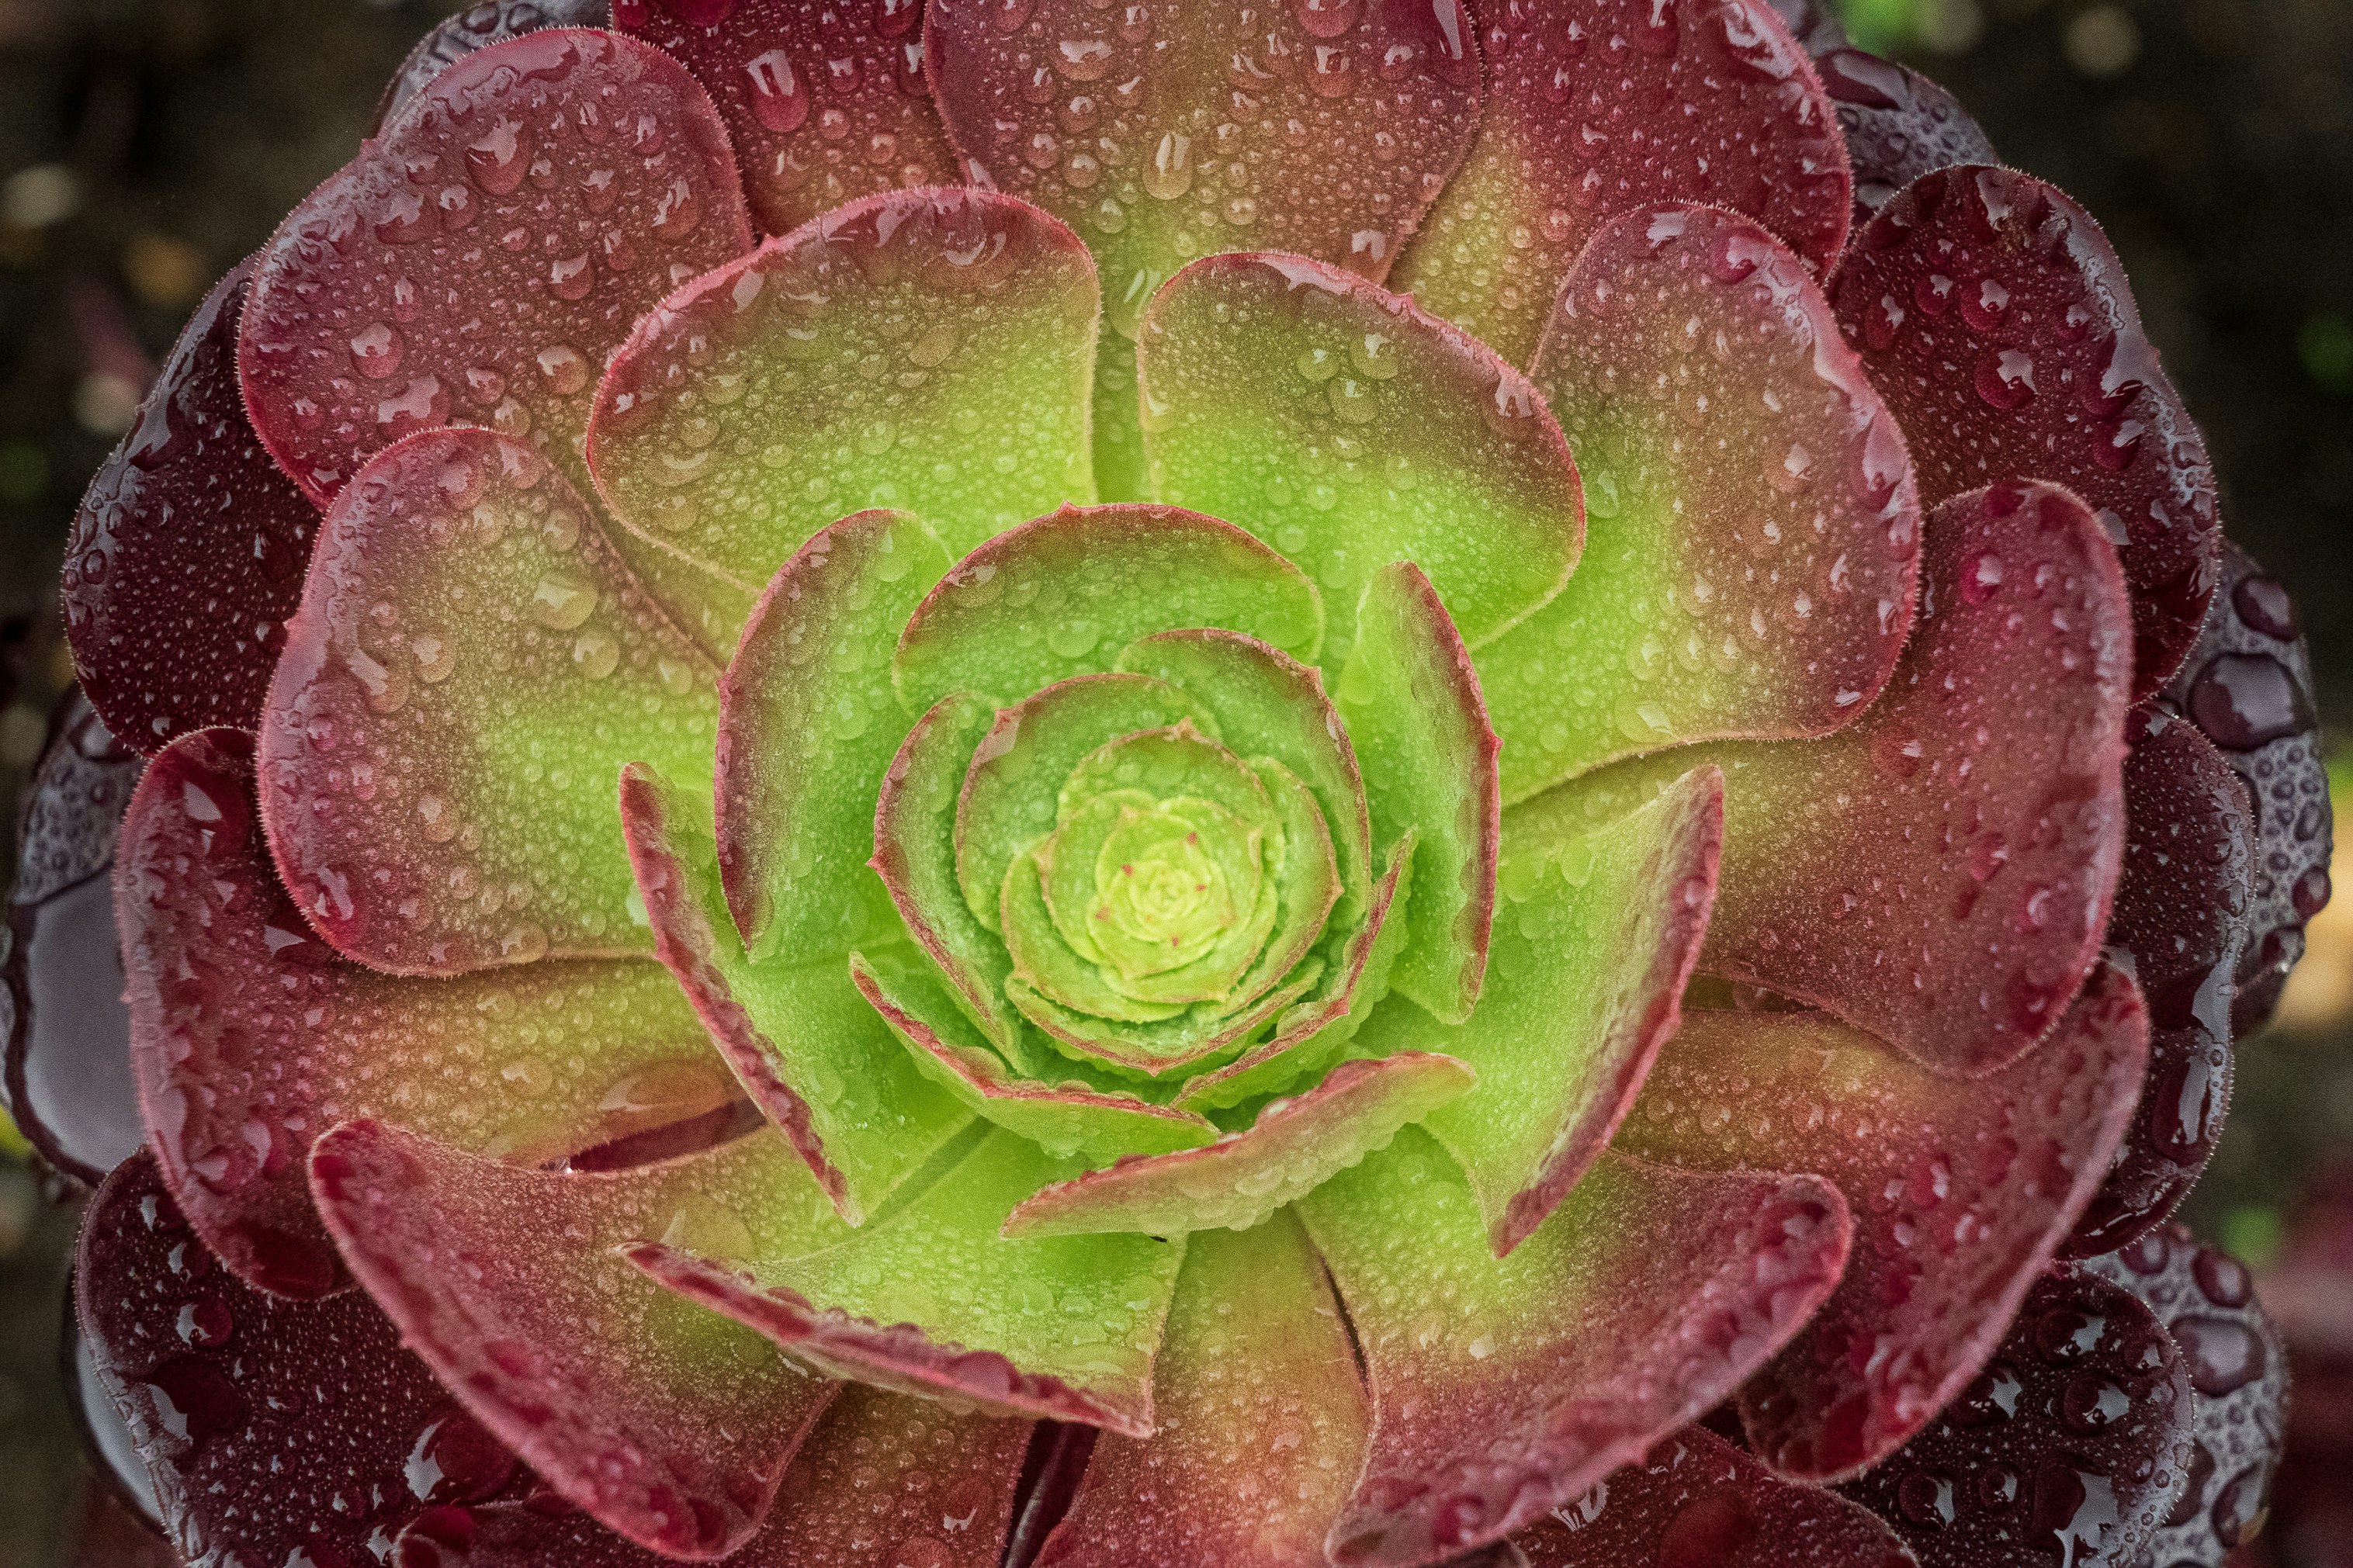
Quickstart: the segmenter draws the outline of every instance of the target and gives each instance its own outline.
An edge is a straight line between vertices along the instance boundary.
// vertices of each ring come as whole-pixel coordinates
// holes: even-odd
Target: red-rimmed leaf
[[[2289,1372],[2284,1343],[2260,1306],[2247,1268],[2176,1224],[2148,1232],[2116,1253],[2084,1263],[2084,1268],[2133,1293],[2158,1317],[2180,1352],[2196,1400],[2188,1479],[2147,1550],[2146,1560],[2166,1565],[2220,1562],[2263,1528],[2274,1468],[2281,1456]]]
[[[866,864],[874,852],[877,795],[907,729],[891,679],[892,660],[903,624],[951,563],[936,534],[911,513],[879,510],[858,513],[821,531],[790,558],[764,592],[721,683],[714,820],[719,873],[735,924],[754,960],[777,955],[793,963],[841,956],[871,928],[876,883]]]
[[[1817,736],[1851,721],[1888,680],[1913,619],[1921,515],[1902,436],[1841,339],[1829,303],[1798,258],[1749,220],[1708,209],[1646,205],[1596,234],[1559,296],[1532,371],[1578,456],[1588,516],[1586,556],[1563,593],[1477,656],[1494,724],[1504,739],[1504,795],[1512,801],[1608,761],[1697,739]]]
[[[2114,549],[2084,503],[2052,486],[1997,486],[1949,500],[1929,520],[1920,574],[1923,614],[1885,692],[1859,719],[1833,735],[1802,743],[1726,743],[1669,752],[1575,780],[1518,808],[1531,818],[1559,813],[1598,823],[1703,759],[1719,763],[1727,777],[1723,878],[1700,967],[1826,1008],[1937,1068],[1984,1073],[2017,1058],[2051,1029],[2097,958],[2126,839],[2122,784],[2130,614]]]
[[[797,1453],[762,1530],[727,1560],[740,1568],[999,1568],[1030,1423],[955,1413],[939,1405],[851,1384],[844,1388]],[[657,1568],[670,1561],[604,1530],[550,1493],[523,1500],[430,1511],[399,1538],[397,1568]]]
[[[2332,802],[2315,711],[2313,674],[2294,603],[2284,584],[2227,540],[2222,552],[2222,579],[2196,646],[2164,694],[2168,705],[2190,718],[2221,751],[2249,789],[2257,837],[2248,939],[2241,953],[2230,1021],[2238,1036],[2250,1036],[2268,1022],[2287,977],[2305,949],[2304,926],[2331,900]]]
[[[1136,1236],[1003,1239],[998,1229],[1016,1203],[1045,1184],[1077,1174],[1076,1163],[1050,1157],[1011,1133],[993,1130],[910,1204],[821,1254],[755,1258],[748,1268],[691,1243],[651,1242],[627,1249],[631,1261],[674,1291],[757,1329],[797,1360],[857,1381],[998,1411],[1078,1421],[1143,1437],[1153,1431],[1152,1366],[1185,1245]]]
[[[601,493],[644,552],[674,552],[754,595],[818,528],[868,507],[900,507],[922,516],[957,554],[1062,502],[1092,500],[1086,438],[1097,290],[1092,265],[1074,235],[1035,207],[987,191],[934,188],[871,197],[818,218],[684,286],[638,323],[597,388],[586,449]]]
[[[1101,1087],[1078,1076],[1078,1065],[1061,1058],[1022,1065],[1042,1068],[1040,1077],[1027,1076],[958,1026],[963,1023],[946,992],[909,955],[881,970],[860,955],[851,956],[851,973],[858,989],[930,1076],[975,1113],[1036,1143],[1056,1156],[1082,1155],[1092,1165],[1141,1151],[1155,1153],[1195,1147],[1216,1138],[1216,1127],[1199,1115],[1147,1101],[1120,1089]],[[1073,1075],[1050,1082],[1056,1071]]]
[[[972,552],[934,589],[903,631],[895,670],[901,700],[918,714],[952,691],[968,690],[1008,704],[1070,677],[1110,670],[1127,644],[1159,632],[1208,627],[1241,633],[1305,663],[1314,661],[1324,632],[1324,610],[1314,584],[1273,549],[1230,523],[1169,506],[1068,507],[996,537]]]
[[[1532,1568],[1919,1568],[1914,1556],[1877,1516],[1832,1492],[1777,1479],[1766,1467],[1704,1427],[1694,1425],[1664,1439],[1641,1460],[1618,1470],[1588,1494],[1512,1537]]]
[[[1476,340],[1347,270],[1287,255],[1222,255],[1191,264],[1153,297],[1138,345],[1148,476],[1155,498],[1231,521],[1282,549],[1339,605],[1353,605],[1380,565],[1409,560],[1431,579],[1466,643],[1478,646],[1552,597],[1576,565],[1585,533],[1577,470],[1558,426],[1525,378]],[[1353,618],[1342,616],[1329,628],[1323,662],[1336,670],[1353,638]]]
[[[1924,175],[1890,200],[1858,237],[1839,273],[1835,292],[1840,322],[1909,441],[1924,504],[1932,508],[1986,483],[2040,479],[2079,493],[2121,545],[2136,631],[2133,695],[2145,697],[2164,685],[2195,639],[2217,579],[2218,529],[2212,473],[2204,446],[2144,332],[2123,268],[2092,217],[2059,190],[2029,176],[1986,165],[1962,165]]]
[[[2121,1288],[2071,1268],[2040,1279],[1986,1371],[1938,1421],[1913,1439],[1897,1457],[1841,1489],[1887,1520],[1926,1568],[2010,1568],[2023,1558],[2090,1568],[2135,1565],[2180,1490],[2191,1458],[2194,1402],[2181,1356],[2149,1310]]]
[[[1773,1355],[1832,1289],[1846,1258],[1851,1222],[1836,1189],[1810,1176],[1693,1175],[1606,1153],[1552,1216],[1507,1258],[1496,1260],[1468,1184],[1436,1143],[1409,1128],[1390,1150],[1323,1184],[1300,1205],[1353,1322],[1372,1384],[1376,1420],[1364,1471],[1326,1545],[1335,1563],[1424,1564],[1498,1538],[1574,1498],[1709,1408]]]
[[[970,177],[1033,201],[1075,227],[1095,253],[1103,277],[1106,325],[1099,344],[1095,475],[1106,499],[1133,500],[1145,494],[1134,381],[1134,342],[1143,308],[1160,284],[1198,254],[1235,247],[1302,254],[1378,279],[1470,146],[1477,117],[1480,71],[1472,23],[1458,0],[1383,0],[1304,8],[1222,0],[1176,15],[1126,16],[1081,0],[933,0],[926,19],[927,68],[942,116]]]
[[[324,507],[373,453],[406,435],[461,419],[528,437],[580,479],[579,443],[605,356],[676,283],[742,253],[752,242],[725,132],[702,88],[668,55],[615,34],[563,27],[505,39],[446,68],[348,164],[289,215],[259,258],[243,324],[238,362],[248,405],[261,439],[300,488]]]
[[[2001,1073],[1971,1081],[1931,1072],[1822,1014],[1694,1011],[1662,1055],[1616,1146],[1683,1168],[1810,1170],[1840,1186],[1857,1219],[1853,1257],[1837,1292],[1793,1345],[1741,1393],[1741,1412],[1755,1451],[1783,1475],[1810,1479],[1848,1476],[1882,1460],[1918,1431],[1978,1371],[2031,1284],[2098,1186],[2123,1133],[2147,1057],[2147,1020],[2134,985],[2120,971],[2103,969],[2051,1039]]]
[[[237,380],[237,335],[253,263],[247,260],[217,282],[190,318],[132,428],[91,480],[65,550],[63,607],[79,681],[111,729],[128,743],[151,753],[179,733],[215,723],[253,727],[302,583],[319,514],[264,450],[248,421]]]
[[[338,957],[311,932],[276,879],[259,828],[251,739],[237,731],[206,731],[181,738],[153,763],[126,816],[115,890],[132,1020],[132,1060],[150,1134],[169,1186],[205,1240],[245,1279],[280,1295],[316,1296],[345,1281],[312,1206],[303,1162],[315,1137],[341,1120],[376,1115],[491,1157],[541,1163],[724,1105],[734,1087],[661,966],[647,962],[553,962],[435,982],[388,976]]]
[[[566,1498],[628,1538],[672,1556],[709,1560],[732,1552],[760,1526],[787,1461],[835,1391],[736,1326],[684,1306],[614,1256],[617,1245],[651,1235],[732,1257],[825,1246],[846,1233],[826,1196],[784,1140],[765,1131],[702,1155],[622,1172],[558,1173],[501,1165],[374,1121],[349,1121],[320,1139],[309,1163],[321,1211],[352,1269],[420,1356],[484,1424]]]
[[[487,0],[448,17],[427,33],[410,51],[384,91],[371,132],[375,133],[450,66],[491,45],[549,27],[604,27],[613,20],[610,0]]]
[[[1852,165],[1858,228],[1910,182],[1936,169],[1961,164],[1991,164],[2000,161],[1986,132],[1949,92],[1914,68],[1854,47],[1839,47],[1816,54],[1815,64],[1838,116]]]
[[[622,0],[614,7],[614,24],[681,59],[708,89],[732,136],[755,226],[776,235],[858,198],[909,186],[953,184],[956,177],[955,161],[934,109],[923,72],[923,0],[877,0],[866,5],[837,6],[808,0],[744,0],[720,6],[704,0]]]
[[[1464,1094],[1474,1083],[1473,1073],[1452,1058],[1420,1052],[1397,1052],[1375,1060],[1345,1060],[1311,1089],[1263,1107],[1251,1125],[1201,1149],[1130,1158],[1038,1192],[1013,1209],[1003,1228],[1009,1237],[1139,1232],[1155,1235],[1249,1228],[1392,1140],[1398,1130]]]
[[[1458,1056],[1479,1078],[1476,1089],[1433,1110],[1426,1126],[1468,1174],[1497,1257],[1508,1253],[1541,1224],[1608,1143],[1680,1016],[1680,998],[1700,952],[1715,892],[1723,831],[1724,781],[1717,770],[1703,766],[1628,816],[1577,838],[1507,829],[1488,986],[1474,1012],[1459,1026],[1439,1023],[1415,1008],[1393,1006],[1370,1019],[1353,1047],[1368,1055],[1409,1046]]]
[[[520,1478],[513,1455],[457,1406],[371,1300],[357,1292],[317,1302],[290,1302],[259,1293],[223,1270],[185,1224],[149,1156],[129,1159],[103,1184],[85,1217],[75,1272],[76,1308],[98,1382],[129,1425],[179,1556],[190,1563],[348,1564],[371,1561],[424,1509],[503,1495]]]
[[[2194,727],[2153,705],[2134,713],[2125,774],[2128,842],[2106,941],[2127,953],[2150,1014],[2149,1066],[2138,1103],[2114,1165],[2063,1250],[2074,1258],[2111,1251],[2166,1218],[2203,1170],[2221,1130],[2231,1091],[2232,977],[2246,935],[2254,845],[2245,788],[2219,752]]]
[[[1241,1234],[1205,1232],[1191,1238],[1155,1371],[1155,1433],[1146,1439],[1108,1434],[1098,1442],[1071,1508],[1037,1557],[1038,1568],[1285,1568],[1323,1561],[1323,1539],[1347,1496],[1370,1424],[1367,1400],[1328,1280],[1295,1219],[1279,1215]]]
[[[670,970],[744,1090],[796,1146],[846,1221],[861,1225],[898,1186],[917,1173],[972,1120],[969,1113],[923,1073],[855,987],[846,963],[837,958],[808,964],[752,963],[734,930],[721,889],[709,806],[699,790],[681,790],[634,763],[621,774],[620,815],[640,896],[652,928],[657,956]]]
[[[1837,258],[1846,240],[1851,196],[1845,146],[1814,68],[1766,0],[1577,0],[1548,5],[1487,0],[1478,7],[1488,87],[1477,142],[1399,265],[1398,284],[1517,363],[1529,363],[1563,279],[1586,243],[1614,217],[1645,203],[1672,200],[1711,204],[1757,217],[1821,275]]]
[[[1355,640],[1334,696],[1361,759],[1376,851],[1385,855],[1410,831],[1417,840],[1413,893],[1403,912],[1408,931],[1390,974],[1393,985],[1444,1022],[1468,1018],[1481,993],[1488,961],[1501,829],[1497,762],[1500,742],[1491,726],[1473,664],[1428,577],[1409,563],[1385,566],[1372,575],[1357,610]]]
[[[110,869],[115,859],[120,819],[141,773],[141,757],[115,740],[86,699],[70,687],[51,712],[47,743],[20,798],[16,882],[5,909],[7,932],[0,973],[0,1104],[29,1142],[59,1172],[92,1186],[141,1147],[146,1138],[129,1060],[129,1014],[123,1003]]]
[[[640,587],[575,489],[529,445],[484,430],[422,432],[375,457],[332,506],[271,689],[258,747],[263,810],[274,857],[303,914],[336,949],[388,973],[445,974],[542,958],[641,955],[650,944],[630,908],[632,883],[611,794],[622,763],[644,759],[684,776],[708,777],[718,713],[713,673],[697,648]]]

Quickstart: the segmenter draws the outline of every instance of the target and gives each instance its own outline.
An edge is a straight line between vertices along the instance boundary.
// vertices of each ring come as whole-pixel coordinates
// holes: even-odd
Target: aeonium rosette
[[[483,6],[419,47],[376,135],[215,293],[86,510],[67,581],[77,653],[99,711],[153,759],[127,812],[116,874],[140,1096],[153,1151],[112,1179],[84,1233],[81,1319],[192,1561],[579,1562],[1430,1563],[1479,1549],[1547,1563],[1663,1560],[1965,1563],[2036,1539],[2092,1563],[2229,1545],[2268,1458],[2215,1477],[2211,1446],[2276,1408],[2259,1315],[2220,1285],[2243,1378],[2162,1325],[2187,1297],[2160,1222],[2211,1147],[2251,919],[2287,931],[2326,898],[2199,726],[2244,719],[2238,752],[2310,740],[2230,658],[2292,668],[2293,616],[2238,564],[2224,655],[2211,472],[2097,228],[2060,192],[2006,169],[1934,87],[1752,0],[1514,5],[885,4],[869,13],[677,1],[588,15]],[[2273,795],[2304,790],[2305,756],[2254,771]]]

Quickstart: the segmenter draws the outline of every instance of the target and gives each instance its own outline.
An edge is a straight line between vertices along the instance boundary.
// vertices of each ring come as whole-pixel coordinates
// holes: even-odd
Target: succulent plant
[[[2056,188],[2009,169],[1941,89],[1765,0],[883,1],[860,11],[771,0],[503,1],[446,22],[402,68],[376,134],[207,299],[77,525],[65,593],[88,713],[53,775],[146,754],[112,864],[145,1142],[99,1190],[78,1269],[82,1334],[189,1563],[874,1565],[1768,1563],[2213,1562],[2257,1519],[2283,1387],[2242,1270],[2162,1228],[2220,1128],[2232,1026],[2257,1024],[2326,893],[2327,816],[2292,608],[2221,536],[2211,468],[2096,224]]]

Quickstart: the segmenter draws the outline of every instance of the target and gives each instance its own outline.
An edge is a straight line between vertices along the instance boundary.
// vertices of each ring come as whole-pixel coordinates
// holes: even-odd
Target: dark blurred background
[[[1859,43],[1913,61],[1958,92],[2011,163],[2066,186],[2099,216],[2130,269],[2148,328],[2212,446],[2231,531],[2296,591],[2332,738],[2353,732],[2353,0],[1851,0],[1846,14]],[[399,58],[451,5],[403,0],[0,0],[0,822],[42,745],[49,708],[69,673],[58,630],[55,575],[72,509],[89,476],[124,427],[181,321],[216,275],[261,242],[282,214],[350,154]],[[2242,1047],[2233,1119],[2187,1217],[2257,1266],[2299,1352],[2295,1443],[2260,1560],[2291,1568],[2353,1568],[2353,897],[2314,924],[2311,951],[2270,1033]],[[58,1311],[74,1215],[37,1172],[0,1153],[0,1568],[71,1562],[95,1518],[57,1359]],[[82,1542],[85,1563],[130,1563],[136,1549],[113,1536]]]

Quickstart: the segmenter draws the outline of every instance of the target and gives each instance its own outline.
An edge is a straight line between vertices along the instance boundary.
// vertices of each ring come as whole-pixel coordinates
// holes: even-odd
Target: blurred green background
[[[2324,718],[2353,721],[2353,4],[2346,0],[1850,0],[1845,12],[1859,43],[1910,59],[1957,90],[2011,163],[2066,186],[2100,217],[2130,269],[2148,328],[2210,439],[2232,532],[2295,588],[2314,648]],[[448,5],[411,0],[0,0],[0,805],[14,801],[68,668],[58,633],[54,578],[72,508],[90,474],[122,429],[181,320],[216,275],[263,240],[281,214],[350,155],[396,61]],[[2241,1050],[2238,1101],[2212,1171],[2191,1201],[2190,1220],[2260,1264],[2279,1256],[2303,1195],[2353,1142],[2353,898],[2321,921],[2278,1026]],[[82,1469],[57,1367],[57,1324],[73,1218],[23,1166],[0,1157],[0,1568],[65,1563],[83,1526]],[[2327,1530],[2295,1532],[2294,1568],[2353,1563],[2353,1548]],[[101,1547],[88,1561],[128,1561],[126,1551]]]

